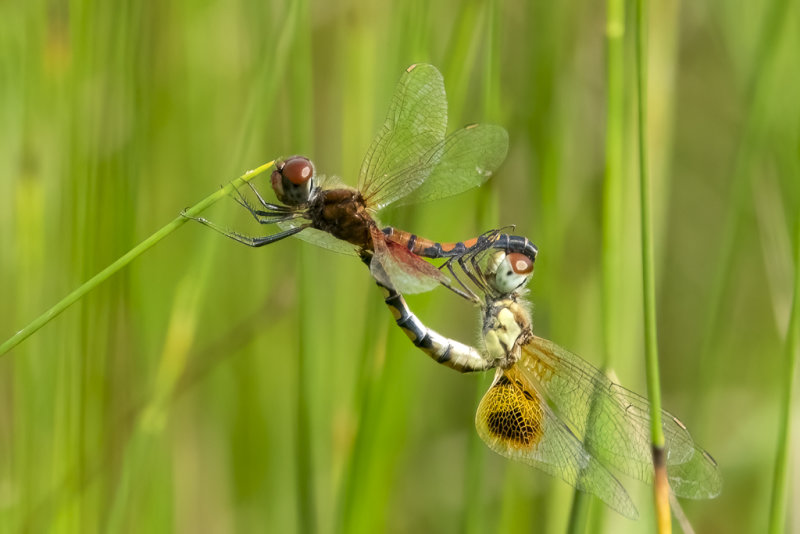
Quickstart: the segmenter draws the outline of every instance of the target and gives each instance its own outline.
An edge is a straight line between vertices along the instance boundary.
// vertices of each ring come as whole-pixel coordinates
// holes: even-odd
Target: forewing
[[[438,161],[447,126],[447,104],[442,76],[434,66],[425,63],[411,66],[402,77],[393,95],[388,114],[378,134],[369,148],[361,167],[359,178],[359,188],[372,207],[379,209],[408,194],[425,180]]]
[[[382,284],[391,288],[402,294],[409,294],[425,292],[435,288],[441,284],[449,286],[450,282],[449,278],[437,268],[409,251],[406,247],[386,240],[382,232],[376,226],[373,230],[373,245],[374,251],[370,266],[370,270],[373,277]]]
[[[652,482],[653,476],[650,435],[649,401],[613,382],[596,368],[576,355],[547,340],[534,336],[531,342],[523,347],[523,355],[518,365],[523,372],[582,441],[587,450],[603,464],[646,482]],[[721,486],[719,470],[712,458],[703,450],[695,445],[687,429],[677,418],[664,411],[662,417],[666,443],[667,470],[673,492],[680,497],[704,498],[718,494]]]
[[[473,124],[452,133],[446,138],[437,164],[426,180],[409,195],[403,198],[398,205],[402,205],[425,202],[452,196],[481,185],[488,180],[505,159],[508,149],[508,135],[505,129],[499,126],[490,124]]]
[[[499,370],[495,382],[482,399],[476,417],[476,427],[480,436],[492,450],[510,459],[526,463],[564,481],[580,490],[597,496],[612,508],[629,518],[635,519],[638,515],[634,505],[621,483],[587,451],[578,439],[557,417],[524,375],[515,366],[505,371]]]

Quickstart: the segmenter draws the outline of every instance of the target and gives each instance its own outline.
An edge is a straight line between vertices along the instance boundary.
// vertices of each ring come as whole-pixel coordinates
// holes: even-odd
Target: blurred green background
[[[625,385],[644,394],[632,5],[619,2],[408,1],[70,2],[0,2],[0,340],[6,339],[71,290],[223,183],[277,156],[301,153],[313,158],[319,171],[355,183],[360,162],[387,109],[394,86],[406,66],[423,60],[440,67],[448,93],[451,129],[477,121],[501,123],[510,133],[509,159],[486,186],[458,197],[389,214],[384,220],[433,239],[460,240],[492,227],[513,224],[541,248],[531,294],[536,331],[600,366],[607,361]],[[566,484],[494,455],[474,436],[473,413],[490,377],[460,375],[427,359],[394,326],[362,264],[292,238],[259,250],[240,245],[196,224],[187,224],[0,359],[0,530],[12,532],[561,532],[567,524],[573,493]],[[767,522],[792,284],[792,235],[800,197],[799,11],[796,2],[704,1],[650,5],[648,132],[654,208],[659,339],[664,407],[680,417],[720,464],[725,486],[718,500],[683,503],[697,532],[762,532]],[[439,331],[465,342],[477,342],[478,312],[445,290],[408,299],[420,317]],[[643,517],[635,524],[593,503],[588,528],[600,532],[642,532],[652,528],[650,488],[624,479]],[[216,222],[253,235],[263,230],[228,198],[206,212]],[[800,520],[790,516],[788,528],[800,533]],[[254,182],[268,191],[267,174]],[[796,464],[789,485],[799,487]]]

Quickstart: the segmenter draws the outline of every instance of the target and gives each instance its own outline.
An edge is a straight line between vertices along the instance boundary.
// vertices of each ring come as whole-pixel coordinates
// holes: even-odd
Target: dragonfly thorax
[[[308,215],[314,228],[329,233],[337,238],[348,242],[365,250],[372,250],[372,231],[376,224],[366,207],[365,201],[360,191],[347,188],[323,189],[317,191],[312,198],[308,210]]]
[[[492,302],[488,308],[484,317],[483,334],[487,359],[493,362],[495,367],[506,369],[510,367],[520,359],[520,349],[531,339],[530,321],[528,311],[513,298],[507,298]]]

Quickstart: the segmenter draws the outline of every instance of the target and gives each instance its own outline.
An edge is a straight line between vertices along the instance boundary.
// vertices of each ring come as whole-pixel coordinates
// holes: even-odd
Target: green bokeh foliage
[[[610,263],[602,244],[607,88],[604,4],[595,2],[307,2],[34,2],[0,3],[0,338],[5,340],[49,306],[224,182],[277,156],[304,153],[313,158],[319,171],[354,183],[362,156],[384,115],[395,83],[407,65],[425,60],[441,68],[448,93],[451,129],[470,122],[497,122],[510,132],[508,161],[486,186],[452,199],[388,214],[385,219],[433,239],[460,240],[494,226],[513,224],[541,248],[531,294],[536,331],[599,365],[607,358],[622,383],[644,392],[632,31],[624,36],[621,187],[617,252]],[[59,532],[336,532],[564,531],[572,498],[572,489],[527,467],[508,463],[477,443],[472,422],[483,377],[459,375],[426,359],[393,325],[361,263],[292,239],[255,251],[189,223],[0,359],[0,529]],[[790,232],[798,215],[799,31],[796,9],[781,3],[714,2],[650,5],[648,149],[653,192],[656,289],[663,406],[679,416],[720,463],[726,485],[716,501],[683,503],[698,532],[759,532],[766,525],[793,268]],[[413,309],[431,326],[462,341],[477,341],[478,313],[460,298],[439,290],[410,299]],[[649,489],[626,480],[644,518],[637,525],[593,506],[592,529],[636,533],[652,524]],[[216,221],[252,235],[262,230],[231,201],[222,201],[206,213]],[[602,306],[603,264],[617,266],[611,305]],[[603,341],[603,309],[612,335]],[[255,182],[267,190],[266,174]]]

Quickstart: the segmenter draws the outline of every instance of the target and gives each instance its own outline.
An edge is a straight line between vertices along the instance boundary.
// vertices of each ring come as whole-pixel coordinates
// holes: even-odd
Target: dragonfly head
[[[507,253],[499,249],[490,257],[484,273],[484,277],[491,287],[503,295],[509,294],[527,283],[532,275],[534,267],[534,259],[524,254],[516,252]]]
[[[278,199],[286,205],[295,206],[308,203],[312,195],[316,175],[313,163],[307,158],[300,156],[294,156],[276,162],[276,168],[271,177],[271,185]]]

